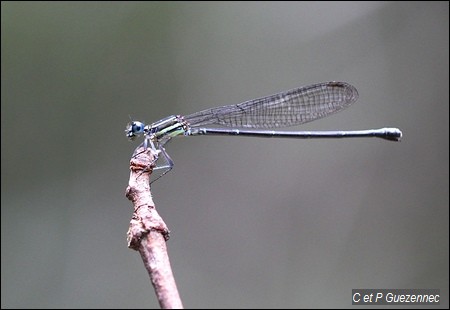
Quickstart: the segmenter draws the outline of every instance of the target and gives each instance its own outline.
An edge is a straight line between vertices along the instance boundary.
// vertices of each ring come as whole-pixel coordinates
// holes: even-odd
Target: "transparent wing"
[[[358,97],[358,93],[355,87],[345,82],[326,82],[298,88],[261,98],[247,101],[239,104],[212,108],[188,115],[183,117],[191,127],[197,127],[212,124],[230,127],[255,128],[270,128],[294,126],[322,118],[342,110],[356,101]]]

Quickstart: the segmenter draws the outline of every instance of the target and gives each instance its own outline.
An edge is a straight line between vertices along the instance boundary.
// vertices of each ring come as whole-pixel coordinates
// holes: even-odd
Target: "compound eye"
[[[131,128],[132,128],[132,132],[135,134],[139,134],[143,133],[144,129],[144,124],[140,122],[133,122]]]

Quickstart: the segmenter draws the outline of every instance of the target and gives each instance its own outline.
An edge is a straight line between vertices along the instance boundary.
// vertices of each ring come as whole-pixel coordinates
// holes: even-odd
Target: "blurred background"
[[[448,308],[449,264],[449,2],[81,2],[1,2],[1,308],[159,308],[158,303],[139,254],[127,248],[126,235],[133,205],[125,198],[130,156],[139,142],[129,142],[123,133],[129,117],[150,123],[172,114],[189,114],[207,108],[237,103],[304,85],[333,80],[349,82],[357,87],[360,97],[355,105],[333,116],[291,129],[320,130],[399,127],[405,136],[400,144],[377,139],[321,140],[293,140],[234,137],[179,137],[165,147],[175,162],[174,170],[152,185],[153,200],[172,233],[167,246],[180,295],[186,308],[350,308],[352,288],[440,288],[442,308]]]

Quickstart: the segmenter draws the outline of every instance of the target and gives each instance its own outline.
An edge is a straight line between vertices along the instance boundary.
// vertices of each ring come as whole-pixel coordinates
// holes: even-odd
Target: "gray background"
[[[172,114],[187,114],[211,107],[232,104],[307,84],[333,80],[355,84],[361,96],[356,104],[343,112],[294,129],[354,129],[400,127],[405,135],[401,144],[377,139],[332,140],[293,140],[226,137],[176,138],[166,147],[176,163],[174,170],[152,186],[155,204],[173,234],[167,245],[180,294],[186,307],[215,308],[350,307],[352,288],[440,288],[443,307],[448,307],[449,268],[449,2],[293,3],[244,3],[32,2],[26,3],[1,2],[1,308],[70,308],[138,308],[159,307],[139,254],[126,247],[126,233],[133,208],[124,195],[128,180],[130,155],[139,142],[129,143],[123,133],[130,116],[150,123]]]

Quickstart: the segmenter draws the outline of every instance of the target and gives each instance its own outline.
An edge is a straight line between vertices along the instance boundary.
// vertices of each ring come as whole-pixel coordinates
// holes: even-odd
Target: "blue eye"
[[[144,131],[145,125],[143,123],[136,121],[134,121],[131,126],[131,131],[135,134],[142,134]]]
[[[130,139],[128,140],[133,140],[138,136],[145,133],[145,124],[141,122],[137,121],[133,121],[129,123],[128,123],[125,130],[126,134],[126,136]]]

